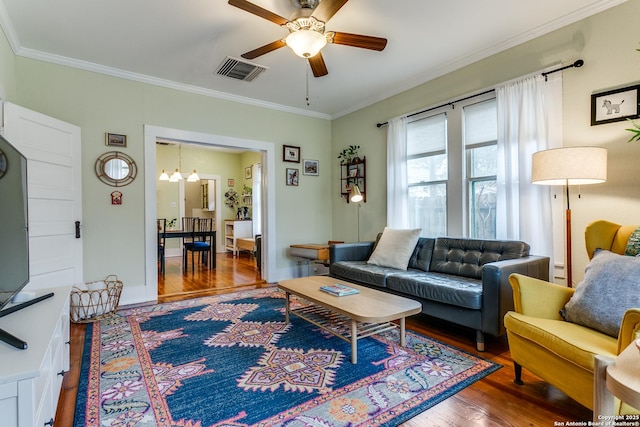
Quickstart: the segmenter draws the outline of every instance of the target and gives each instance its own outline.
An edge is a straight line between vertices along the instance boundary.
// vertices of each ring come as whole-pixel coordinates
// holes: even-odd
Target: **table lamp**
[[[607,150],[599,147],[567,147],[563,148],[545,150],[537,152],[532,155],[532,183],[540,185],[564,185],[566,192],[566,252],[567,284],[572,288],[571,217],[569,190],[569,185],[585,185],[605,182],[607,175]]]

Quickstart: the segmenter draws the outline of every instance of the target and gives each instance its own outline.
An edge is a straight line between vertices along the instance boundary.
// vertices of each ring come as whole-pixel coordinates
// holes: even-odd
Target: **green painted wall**
[[[580,69],[569,69],[563,73],[563,133],[565,146],[587,145],[600,146],[608,149],[609,176],[606,184],[582,187],[582,198],[572,198],[574,281],[582,278],[587,259],[584,243],[584,228],[589,222],[601,218],[624,224],[639,224],[640,195],[640,144],[627,144],[630,134],[624,130],[629,124],[622,122],[590,127],[590,94],[640,83],[640,54],[635,49],[640,47],[640,28],[637,23],[640,12],[640,0],[631,0],[621,5],[430,81],[417,87],[340,118],[332,120],[332,159],[336,158],[339,151],[351,144],[361,145],[361,155],[367,156],[367,203],[362,204],[360,220],[362,240],[372,240],[386,223],[386,127],[376,128],[377,123],[491,87],[559,63],[568,64],[582,57],[586,64]],[[333,204],[333,235],[349,240],[356,240],[356,206],[343,202]],[[338,161],[332,162],[332,194],[339,192],[339,176]]]
[[[636,212],[640,206],[640,144],[627,144],[626,122],[590,127],[590,97],[593,93],[640,82],[640,53],[635,51],[640,40],[637,18],[640,14],[640,0],[630,0],[624,4],[453,72],[368,107],[332,121],[311,118],[164,88],[20,57],[13,56],[5,37],[0,37],[0,88],[5,99],[81,127],[83,152],[84,272],[86,281],[99,279],[110,273],[118,273],[128,287],[144,284],[144,237],[143,128],[144,124],[271,142],[280,150],[283,144],[301,146],[301,159],[320,160],[320,177],[300,175],[299,187],[285,186],[285,167],[299,166],[276,159],[276,206],[269,206],[276,216],[276,276],[285,277],[295,270],[296,261],[287,256],[289,243],[320,242],[330,239],[356,241],[357,208],[339,197],[338,152],[350,144],[362,145],[361,154],[367,157],[367,201],[360,210],[360,232],[363,240],[373,238],[386,224],[386,128],[376,128],[375,124],[533,72],[550,65],[584,59],[585,67],[564,71],[564,145],[597,145],[609,148],[609,179],[606,184],[582,187],[583,198],[573,200],[574,277],[579,277],[586,263],[582,233],[587,223],[600,217],[623,223],[638,223]],[[137,181],[123,189],[125,203],[117,208],[109,204],[110,188],[99,182],[93,174],[93,164],[98,156],[108,150],[104,143],[104,132],[127,133],[130,142],[124,151],[135,159],[141,169]]]
[[[142,286],[145,282],[144,227],[144,186],[143,125],[152,125],[275,143],[277,153],[283,144],[300,146],[302,156],[321,160],[321,165],[329,162],[331,138],[330,121],[256,107],[122,79],[16,56],[17,103],[25,107],[77,125],[82,129],[84,253],[84,276],[87,281],[99,279],[116,272],[127,286]],[[276,216],[276,277],[288,277],[296,268],[296,261],[288,256],[288,248],[291,243],[325,241],[331,237],[331,205],[330,200],[331,176],[328,172],[318,177],[302,177],[299,187],[285,187],[285,165],[279,156],[276,160],[276,205],[268,207]],[[114,190],[97,180],[93,172],[94,159],[111,148],[104,145],[105,131],[128,135],[128,146],[122,150],[133,157],[139,168],[138,178],[130,185],[122,188],[123,206],[111,206],[109,194]],[[237,182],[244,178],[244,167],[237,162],[233,167]]]
[[[192,146],[182,146],[182,171],[186,172],[195,169],[201,175],[220,175],[222,180],[222,207],[217,207],[220,220],[235,218],[236,211],[224,205],[224,194],[228,189],[228,179],[234,179],[234,190],[240,194],[242,189],[242,185],[246,182],[251,186],[251,180],[244,180],[244,168],[260,160],[260,153],[232,153],[199,149]],[[180,218],[178,206],[172,207],[172,203],[178,204],[179,191],[177,183],[157,181],[158,217],[173,218]],[[158,145],[156,156],[156,173],[158,177],[164,168],[170,175],[172,171],[179,167],[179,155],[177,146],[168,146]]]

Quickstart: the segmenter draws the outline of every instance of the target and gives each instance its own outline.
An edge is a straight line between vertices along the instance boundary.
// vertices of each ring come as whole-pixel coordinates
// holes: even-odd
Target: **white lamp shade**
[[[598,147],[567,147],[540,151],[533,154],[532,159],[532,183],[540,185],[585,185],[605,182],[607,177],[607,149]]]
[[[170,176],[169,181],[172,182],[178,182],[178,181],[183,179],[181,174],[177,168],[174,173]]]
[[[349,199],[352,202],[357,203],[362,201],[363,197],[359,189],[358,185],[353,185],[350,192]]]
[[[309,58],[315,56],[327,43],[326,38],[323,34],[313,30],[302,29],[302,30],[292,32],[285,39],[286,44],[299,56],[305,58]]]
[[[190,182],[196,182],[200,180],[199,176],[196,171],[195,168],[192,173],[188,176],[187,181]]]
[[[168,175],[165,171],[164,169],[163,169],[161,174],[159,178],[160,181],[169,181],[169,179],[170,179]]]

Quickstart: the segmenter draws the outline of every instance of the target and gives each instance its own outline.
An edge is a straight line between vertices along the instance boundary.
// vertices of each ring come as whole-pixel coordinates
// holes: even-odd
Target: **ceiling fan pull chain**
[[[306,72],[306,105],[309,106],[310,106],[309,97],[309,69],[310,67],[307,61]]]

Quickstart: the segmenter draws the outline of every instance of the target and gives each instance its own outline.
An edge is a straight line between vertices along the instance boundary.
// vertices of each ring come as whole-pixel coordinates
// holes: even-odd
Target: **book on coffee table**
[[[324,285],[320,287],[320,290],[336,296],[342,296],[360,293],[358,289],[353,288],[340,284],[333,284],[331,285]]]

